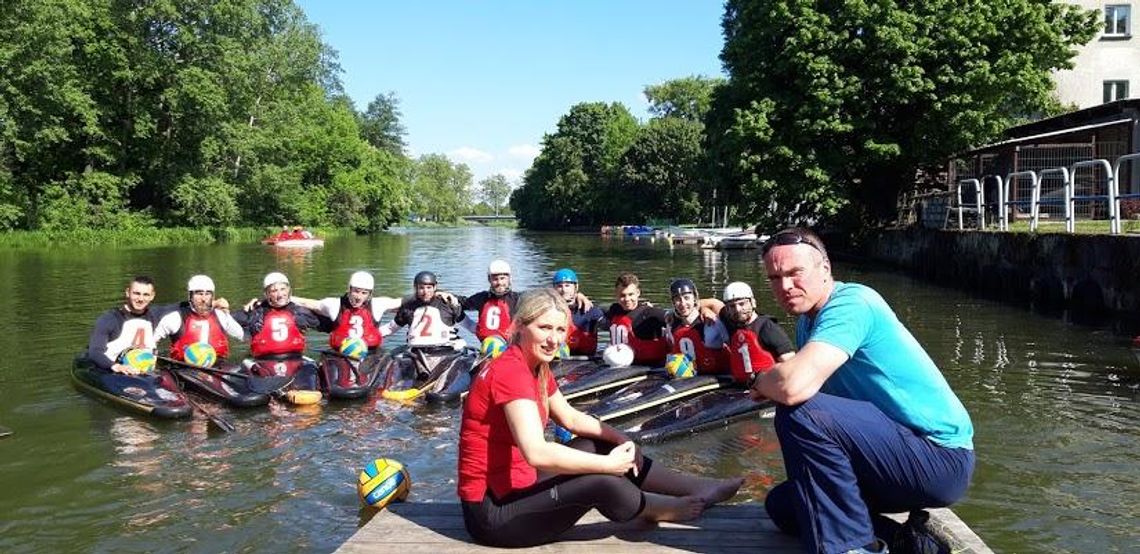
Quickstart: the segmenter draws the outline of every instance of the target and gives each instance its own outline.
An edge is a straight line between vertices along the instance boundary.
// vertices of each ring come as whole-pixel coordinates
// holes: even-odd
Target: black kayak
[[[561,378],[569,374],[574,373],[590,372],[604,365],[600,360],[582,356],[576,356],[565,359],[555,360],[550,364],[552,373],[556,379]]]
[[[86,356],[80,355],[75,358],[71,373],[74,385],[80,391],[131,411],[166,419],[177,419],[191,417],[192,409],[184,395],[179,389],[173,376],[167,370],[157,369],[150,373],[136,376],[120,374],[97,368]]]
[[[706,392],[720,389],[728,384],[727,380],[710,375],[700,375],[689,378],[679,379],[670,378],[667,374],[661,373],[629,385],[601,399],[585,412],[603,421],[621,418],[684,399]]]
[[[658,442],[718,427],[722,427],[734,421],[742,419],[764,411],[774,410],[775,404],[770,401],[753,401],[746,390],[733,389],[707,392],[640,423],[623,430],[631,439],[639,443]]]
[[[238,374],[231,376],[205,371],[192,365],[169,359],[162,359],[162,363],[183,383],[186,388],[211,399],[224,402],[233,407],[243,408],[264,406],[270,402],[269,393],[254,391],[250,380],[268,381],[272,378],[259,377],[251,374],[239,364],[217,366],[218,369]]]
[[[422,373],[415,358],[421,355],[413,349],[402,347],[387,355],[377,371],[375,389],[397,393],[403,391],[420,390],[412,398],[422,394],[429,403],[439,403],[459,401],[468,390],[472,382],[472,376],[478,356],[476,351],[469,349],[442,355],[438,353],[434,354],[437,361],[428,373]]]
[[[376,379],[382,366],[385,362],[382,354],[378,353],[368,356],[361,360],[352,359],[332,350],[323,350],[318,365],[318,373],[320,386],[323,393],[332,399],[362,399],[367,397],[374,389]]]
[[[665,375],[663,370],[642,366],[611,367],[603,365],[594,367],[584,366],[574,370],[558,379],[558,387],[563,396],[568,400],[597,394],[644,380],[655,374]]]

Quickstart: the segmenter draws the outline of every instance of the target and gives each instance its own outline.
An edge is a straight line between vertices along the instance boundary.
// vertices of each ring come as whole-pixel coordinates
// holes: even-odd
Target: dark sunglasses
[[[774,246],[784,246],[801,244],[805,244],[822,253],[822,250],[812,240],[796,231],[783,231],[774,235],[767,240],[762,247],[761,253],[764,257]]]

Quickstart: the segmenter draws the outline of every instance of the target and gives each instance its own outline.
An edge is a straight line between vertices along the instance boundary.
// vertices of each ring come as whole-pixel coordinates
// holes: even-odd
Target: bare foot
[[[734,496],[743,483],[743,478],[732,478],[728,479],[722,479],[713,481],[709,486],[697,492],[696,496],[700,497],[704,500],[704,504],[706,508],[727,500]]]
[[[694,495],[679,497],[650,493],[646,493],[646,506],[640,517],[646,520],[654,522],[668,521],[675,522],[690,521],[699,517],[705,506],[705,501],[700,497]]]

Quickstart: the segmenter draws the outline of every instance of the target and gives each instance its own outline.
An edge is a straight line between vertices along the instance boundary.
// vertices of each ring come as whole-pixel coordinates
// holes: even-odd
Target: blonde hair
[[[566,318],[567,324],[569,324],[571,315],[566,302],[553,288],[541,288],[528,291],[522,294],[517,305],[512,321],[513,331],[510,338],[510,343],[515,344],[519,342],[522,327],[528,325],[552,310],[562,313]],[[539,379],[539,388],[542,404],[545,405],[548,397],[547,382],[552,374],[548,363],[543,362],[539,367],[536,375]]]

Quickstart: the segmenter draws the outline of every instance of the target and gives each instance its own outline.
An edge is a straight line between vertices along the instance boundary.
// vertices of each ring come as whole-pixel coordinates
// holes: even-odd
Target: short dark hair
[[[822,240],[815,232],[807,228],[799,227],[790,227],[782,230],[771,236],[764,244],[762,248],[762,256],[766,256],[769,251],[775,246],[801,244],[805,244],[817,250],[822,256],[824,262],[829,262],[829,257]]]
[[[636,285],[640,290],[640,282],[638,276],[631,272],[622,272],[617,278],[615,282],[615,288],[626,288],[631,285]]]
[[[135,283],[153,286],[154,288],[155,284],[154,279],[148,275],[135,275],[128,284],[128,288],[131,284]]]

